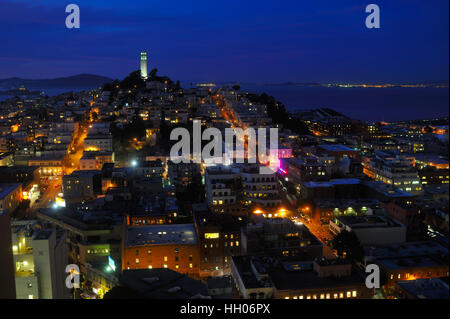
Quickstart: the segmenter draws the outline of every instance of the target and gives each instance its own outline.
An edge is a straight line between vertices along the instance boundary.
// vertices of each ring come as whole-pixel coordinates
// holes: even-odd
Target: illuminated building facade
[[[142,269],[167,268],[194,277],[198,277],[199,273],[199,252],[196,232],[193,224],[174,224],[170,225],[158,225],[148,226],[126,227],[122,243],[122,270],[133,269]]]
[[[92,135],[88,134],[88,135],[84,140],[84,150],[87,151],[94,151],[111,152],[113,151],[112,146],[112,136],[110,135]]]
[[[284,263],[282,267],[279,271],[271,270],[270,277],[273,282],[275,287],[274,294],[274,299],[366,299],[371,298],[371,291],[365,285],[365,277],[346,260],[321,258],[311,263]]]
[[[241,178],[243,190],[243,195],[246,205],[253,207],[276,208],[282,203],[279,195],[279,187],[277,173],[259,174],[259,165],[247,165],[241,171]]]
[[[238,182],[240,178],[239,171],[231,167],[220,165],[207,167],[205,171],[205,178],[206,200],[209,207],[216,212],[223,213],[231,213],[235,211],[239,211],[240,204],[238,201],[238,192],[241,192],[237,188]]]
[[[101,171],[97,170],[81,170],[75,171],[72,174],[63,176],[63,193],[65,199],[80,198],[95,198],[96,195],[101,193],[102,187],[101,175]]]
[[[39,168],[39,174],[41,177],[46,176],[58,176],[62,174],[62,162],[63,156],[59,157],[37,157],[29,160],[28,162],[28,166],[38,166]]]
[[[84,151],[82,156],[80,160],[79,167],[82,170],[91,170],[95,169],[97,170],[101,170],[103,166],[103,164],[108,163],[114,163],[114,153],[112,152],[89,151]]]
[[[70,292],[65,285],[65,268],[68,263],[68,258],[66,244],[66,235],[64,231],[59,232],[53,229],[44,229],[35,221],[14,221],[11,226],[12,232],[12,243],[15,271],[16,299],[62,299],[69,298]]]
[[[279,258],[285,260],[313,260],[317,257],[321,257],[323,245],[304,225],[297,225],[288,218],[269,218],[262,215],[252,215],[246,229],[242,233],[242,242],[244,254],[255,256],[269,256]]]
[[[397,156],[394,158],[383,158],[378,156],[373,158],[364,158],[363,163],[363,173],[373,179],[393,186],[405,192],[415,195],[420,195],[423,191],[417,169],[411,165],[411,161],[405,157]]]
[[[14,154],[11,152],[0,152],[0,166],[9,166],[13,165],[14,161],[13,156],[14,158]]]
[[[19,205],[22,200],[22,185],[18,183],[0,183],[0,212],[4,211],[12,213]]]
[[[370,290],[365,285],[365,277],[344,260],[330,260],[322,259],[315,261],[302,261],[283,262],[275,258],[248,256],[238,256],[232,258],[232,275],[235,292],[243,299],[267,299],[271,298],[278,299],[362,299],[371,298]]]
[[[448,255],[446,256],[422,256],[408,257],[386,258],[381,258],[377,260],[377,264],[380,265],[380,270],[384,273],[387,278],[386,286],[388,289],[394,287],[397,282],[421,279],[428,279],[433,278],[448,277],[449,273]]]
[[[198,210],[194,207],[194,212],[195,226],[198,237],[198,242],[200,254],[200,277],[209,277],[229,275],[231,270],[231,256],[238,256],[242,254],[242,248],[241,229],[246,226],[246,220],[242,217],[236,216],[229,214],[216,214],[209,211],[205,206],[203,210]]]

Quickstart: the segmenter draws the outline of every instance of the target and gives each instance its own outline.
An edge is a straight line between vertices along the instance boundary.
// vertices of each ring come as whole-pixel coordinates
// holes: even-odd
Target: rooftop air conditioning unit
[[[170,288],[166,291],[169,293],[175,293],[181,290],[181,287],[177,286]]]

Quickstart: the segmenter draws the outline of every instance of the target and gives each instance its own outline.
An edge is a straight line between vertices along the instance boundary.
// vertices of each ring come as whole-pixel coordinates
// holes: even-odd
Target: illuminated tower
[[[145,81],[148,77],[147,68],[147,52],[141,52],[140,57],[141,55],[141,76]]]

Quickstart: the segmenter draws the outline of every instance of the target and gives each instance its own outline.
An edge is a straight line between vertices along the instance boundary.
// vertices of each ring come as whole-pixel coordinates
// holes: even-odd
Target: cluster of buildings
[[[216,88],[214,84],[200,84],[186,89],[148,68],[148,54],[142,51],[140,76],[111,84],[91,92],[9,99],[0,104],[0,259],[5,268],[0,273],[0,298],[237,298],[262,299],[441,298],[448,284],[448,124],[428,122],[368,123],[351,119],[330,109],[307,110],[292,115],[307,125],[309,134],[284,127],[284,123],[274,123],[269,114],[273,105],[261,102],[257,95],[242,91],[237,86]],[[265,161],[215,164],[201,162],[175,163],[170,156],[170,128],[189,127],[194,120],[201,122],[201,128],[238,129],[278,127],[278,147],[276,151],[280,160],[276,170],[260,170],[267,167]],[[382,274],[380,289],[366,287],[365,265],[377,264]],[[358,239],[345,249],[361,248],[360,260],[352,260],[350,251],[342,251],[335,242],[350,232]],[[66,288],[66,266],[78,265],[82,280],[79,289]]]

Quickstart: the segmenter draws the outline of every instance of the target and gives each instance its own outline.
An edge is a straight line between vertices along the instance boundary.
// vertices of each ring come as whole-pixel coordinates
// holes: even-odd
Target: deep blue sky
[[[449,71],[449,0],[335,0],[331,1],[319,0],[271,0],[190,0],[172,1],[166,0],[0,0],[0,78],[15,76],[30,78],[45,78],[90,73],[120,78],[139,68],[139,51],[148,50],[150,57],[150,67],[157,67],[160,74],[168,75],[174,79],[200,81],[282,82],[286,81],[307,82],[347,81],[352,82],[383,82],[448,81]],[[81,11],[81,28],[68,30],[65,26],[65,6],[71,3],[79,4]],[[366,29],[364,23],[366,16],[365,5],[375,3],[381,7],[381,29]]]

